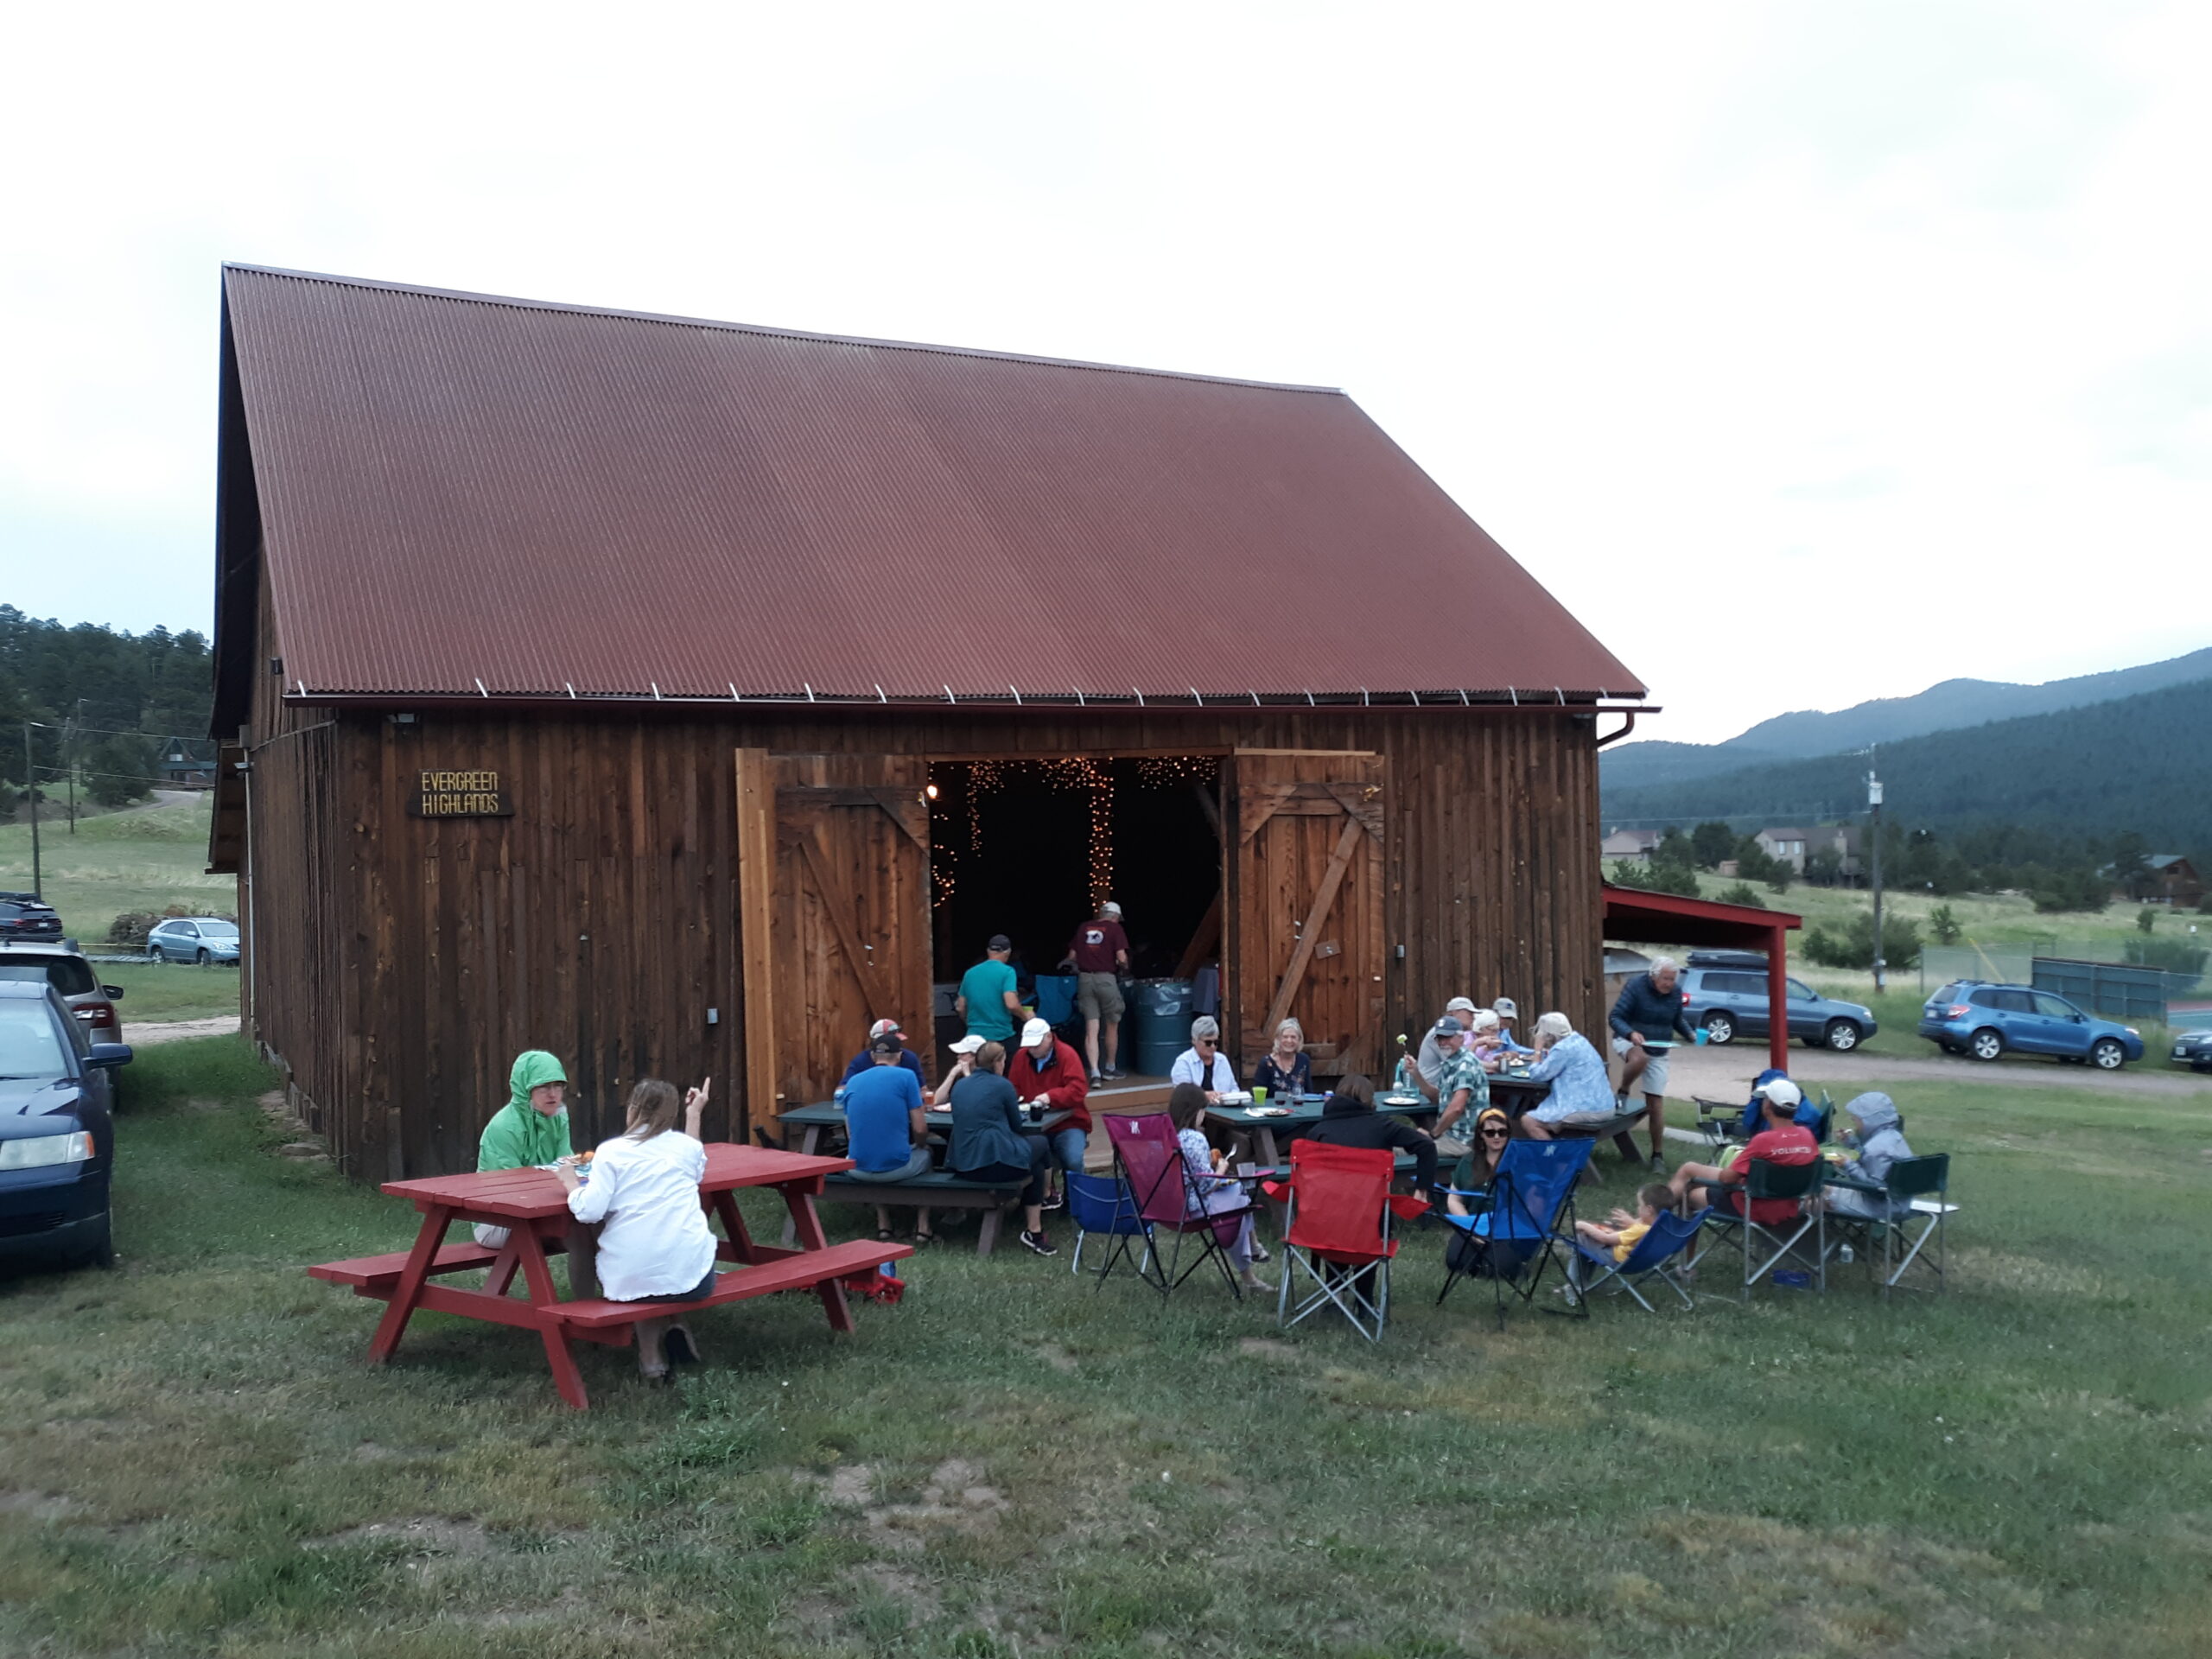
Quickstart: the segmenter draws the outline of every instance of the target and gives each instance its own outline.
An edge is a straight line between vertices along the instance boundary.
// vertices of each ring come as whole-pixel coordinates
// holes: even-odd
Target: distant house
[[[1787,864],[1796,875],[1803,875],[1809,859],[1821,853],[1832,853],[1839,859],[1840,874],[1848,876],[1858,874],[1858,835],[1852,826],[1825,825],[1769,827],[1758,830],[1753,838],[1767,856]]]
[[[1606,860],[1624,860],[1641,863],[1649,862],[1653,852],[1662,839],[1662,832],[1656,830],[1617,829],[1604,838],[1601,843],[1601,856]]]
[[[2145,861],[2154,883],[2154,896],[2171,905],[2192,906],[2201,904],[2205,893],[2205,884],[2187,857],[2177,855],[2153,855]]]
[[[158,766],[161,786],[172,789],[213,788],[217,762],[212,741],[177,739],[165,744]]]

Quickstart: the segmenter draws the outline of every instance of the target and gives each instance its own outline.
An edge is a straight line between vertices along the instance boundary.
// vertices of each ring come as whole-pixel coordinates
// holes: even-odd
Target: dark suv
[[[56,912],[29,893],[10,893],[0,895],[0,939],[58,940],[62,936],[62,924]]]
[[[0,981],[0,1262],[26,1257],[113,1262],[109,1197],[113,1153],[111,1069],[130,1062],[130,1048],[119,1044],[94,1044],[53,988],[43,982]]]
[[[1726,1045],[1739,1035],[1762,1037],[1768,1035],[1770,1013],[1767,958],[1752,951],[1692,951],[1679,979],[1688,1023],[1704,1028],[1709,1043]],[[1789,1036],[1811,1046],[1823,1045],[1840,1052],[1854,1049],[1879,1028],[1874,1015],[1868,1007],[1819,995],[1801,981],[1787,979],[1786,1019]]]
[[[2144,1057],[2145,1046],[2137,1030],[2087,1014],[2063,997],[2027,986],[1958,980],[1939,988],[1923,1007],[1917,1033],[1951,1053],[1967,1053],[1981,1061],[1995,1061],[2009,1050],[2055,1056],[2063,1061],[2087,1062],[2110,1071]]]
[[[52,986],[94,1041],[120,1041],[121,1031],[114,1003],[124,995],[124,988],[102,983],[74,941],[25,943],[0,939],[0,981],[43,982]]]

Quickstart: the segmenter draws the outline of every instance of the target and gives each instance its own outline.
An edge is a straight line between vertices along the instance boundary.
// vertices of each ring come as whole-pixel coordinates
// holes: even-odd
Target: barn
[[[513,1052],[542,1046],[568,1061],[579,1136],[619,1128],[620,1099],[639,1076],[716,1078],[715,1134],[736,1138],[829,1091],[875,1016],[926,1034],[945,985],[1001,931],[1042,972],[1098,899],[1124,905],[1140,976],[1215,988],[1232,1052],[1249,1061],[1282,1013],[1301,1019],[1325,1073],[1388,1067],[1404,1034],[1463,990],[1603,1018],[1597,761],[1602,715],[1638,706],[1640,683],[1338,391],[842,337],[232,265],[222,277],[215,731],[223,746],[210,863],[239,878],[247,1027],[349,1173],[376,1179],[466,1168]]]

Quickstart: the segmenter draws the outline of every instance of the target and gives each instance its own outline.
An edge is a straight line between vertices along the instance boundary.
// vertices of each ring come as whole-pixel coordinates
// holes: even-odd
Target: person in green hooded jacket
[[[564,1103],[568,1080],[561,1061],[549,1052],[531,1049],[518,1055],[510,1071],[510,1099],[487,1122],[480,1137],[478,1173],[551,1165],[572,1154],[569,1119]],[[571,1292],[578,1300],[596,1297],[596,1228],[579,1223],[570,1225],[567,1240]],[[505,1245],[508,1229],[478,1224],[474,1231],[480,1244],[493,1249]]]

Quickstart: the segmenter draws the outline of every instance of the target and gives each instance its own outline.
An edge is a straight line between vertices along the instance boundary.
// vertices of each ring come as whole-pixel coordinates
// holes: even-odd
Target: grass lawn
[[[1380,1350],[1325,1325],[1280,1335],[1265,1311],[1194,1282],[1167,1305],[1131,1282],[1091,1287],[1011,1247],[985,1263],[954,1247],[919,1259],[902,1306],[860,1308],[857,1339],[833,1342],[810,1299],[742,1304],[698,1321],[710,1363],[672,1392],[640,1386],[626,1351],[585,1351],[591,1413],[558,1406],[532,1338],[426,1314],[389,1370],[361,1363],[378,1306],[303,1277],[306,1262],[405,1245],[412,1211],[273,1150],[285,1138],[251,1103],[267,1080],[233,1039],[149,1049],[128,1072],[117,1203],[120,1267],[8,1283],[0,1395],[0,1652],[257,1656],[1083,1655],[2192,1655],[2212,1642],[2212,1284],[2202,1271],[2203,1218],[2212,1191],[2212,1099],[2121,1103],[2058,1090],[1894,1085],[1916,1147],[1958,1154],[1953,1293],[1883,1306],[1853,1278],[1823,1299],[1783,1291],[1657,1319],[1613,1303],[1584,1324],[1518,1312],[1500,1335],[1476,1286],[1438,1310],[1440,1244],[1413,1235],[1397,1281],[1399,1318]],[[1608,1157],[1605,1203],[1626,1186]]]
[[[129,1027],[136,1022],[184,1020],[220,1014],[235,1014],[239,1011],[240,969],[235,965],[170,963],[100,963],[94,965],[101,982],[124,988],[124,999],[117,1006],[125,1028],[124,1040],[129,1040]]]
[[[40,830],[41,891],[60,914],[66,931],[89,946],[107,939],[115,915],[129,910],[161,910],[173,902],[223,913],[236,907],[235,878],[204,874],[213,798],[204,793],[185,804],[112,813],[80,820],[73,836],[57,820],[43,820]],[[0,887],[28,890],[31,886],[31,836],[28,824],[0,824]]]

